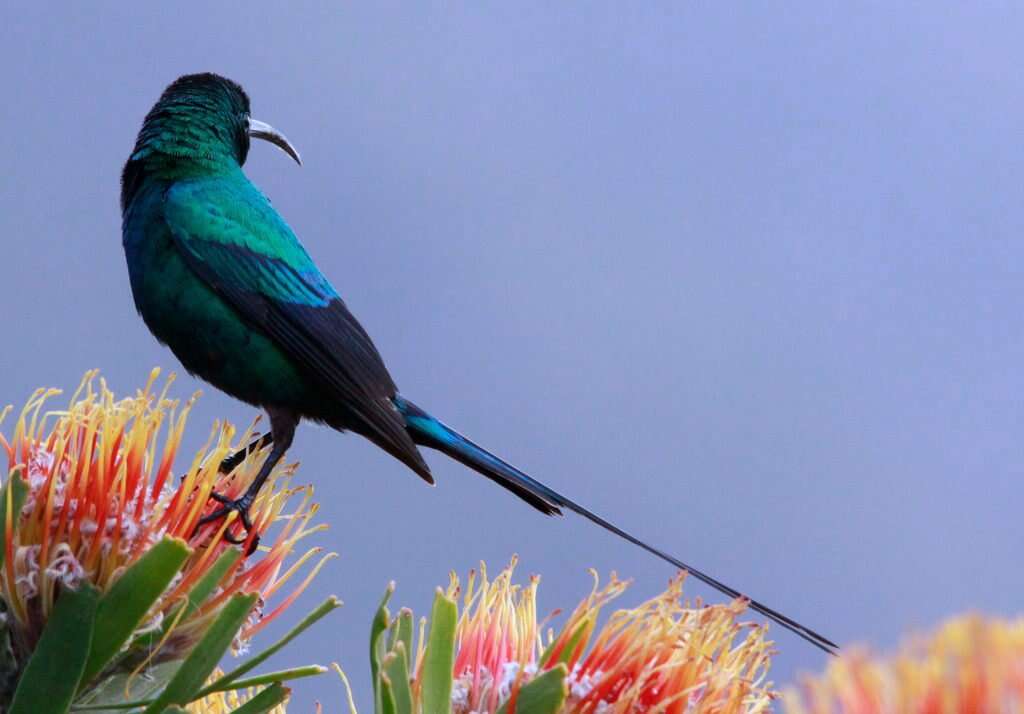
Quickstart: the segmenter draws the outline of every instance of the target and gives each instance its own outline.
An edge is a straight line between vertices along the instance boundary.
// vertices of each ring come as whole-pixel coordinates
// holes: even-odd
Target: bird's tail
[[[691,575],[713,588],[732,598],[747,599],[750,608],[830,654],[835,654],[839,647],[834,642],[777,611],[749,597],[705,573],[650,545],[533,478],[481,447],[407,400],[397,396],[395,402],[400,412],[404,415],[409,433],[417,444],[435,449],[466,465],[512,492],[531,505],[547,515],[561,515],[561,507],[570,510]]]

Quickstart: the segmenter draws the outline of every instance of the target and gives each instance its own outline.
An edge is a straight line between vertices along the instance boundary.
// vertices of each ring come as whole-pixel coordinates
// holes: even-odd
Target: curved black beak
[[[302,162],[299,153],[284,135],[267,123],[249,117],[249,136],[253,138],[263,139],[277,146],[290,156],[301,166]]]

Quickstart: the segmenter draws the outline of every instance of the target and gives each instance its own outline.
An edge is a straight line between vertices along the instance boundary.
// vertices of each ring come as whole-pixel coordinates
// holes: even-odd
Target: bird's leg
[[[236,538],[229,533],[225,533],[224,538],[230,542],[237,544],[244,543],[253,526],[248,512],[259,491],[269,476],[273,469],[283,456],[285,452],[280,443],[275,443],[274,447],[262,465],[257,475],[241,497],[232,499],[215,492],[210,493],[211,498],[222,505],[217,509],[200,519],[197,525],[197,529],[205,525],[219,520],[227,516],[233,511],[237,513],[246,535],[240,538]],[[258,544],[258,534],[250,547],[250,553]]]
[[[243,450],[247,452],[250,448],[262,448],[262,443],[257,446],[257,442],[273,443],[273,448],[254,479],[241,497],[233,500],[215,492],[211,493],[211,498],[223,505],[198,521],[196,529],[225,517],[232,512],[236,512],[246,534],[243,538],[237,539],[225,532],[225,539],[236,544],[242,544],[253,528],[248,512],[260,490],[277,464],[291,445],[299,418],[290,411],[268,408],[272,429],[270,434],[259,438]],[[247,555],[254,551],[260,541],[257,533],[247,551]],[[227,459],[234,459],[238,454],[234,454]]]
[[[224,474],[229,474],[250,454],[260,450],[274,441],[273,431],[270,431],[254,438],[247,446],[242,448],[223,459],[218,469],[219,473]],[[222,502],[218,496],[214,496],[215,500]]]

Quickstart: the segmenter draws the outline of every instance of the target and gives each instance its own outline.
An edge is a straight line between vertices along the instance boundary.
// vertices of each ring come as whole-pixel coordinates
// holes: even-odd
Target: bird
[[[250,99],[240,84],[211,72],[181,76],[167,87],[145,117],[121,176],[122,240],[135,307],[156,340],[168,346],[187,371],[236,398],[267,412],[271,431],[226,461],[236,463],[250,451],[271,446],[253,481],[238,499],[211,494],[220,505],[201,521],[206,525],[235,513],[246,534],[253,530],[247,512],[273,469],[290,447],[301,419],[364,436],[431,484],[435,481],[419,447],[439,451],[502,486],[546,516],[572,511],[729,596],[746,600],[750,608],[832,655],[839,647],[826,637],[642,540],[489,452],[400,393],[373,341],[271,202],[242,171],[253,138],[273,143],[301,165],[300,154],[282,133],[250,115]]]

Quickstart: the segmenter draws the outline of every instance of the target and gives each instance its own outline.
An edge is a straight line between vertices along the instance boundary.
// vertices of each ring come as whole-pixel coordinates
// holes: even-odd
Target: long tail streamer
[[[552,515],[561,514],[561,508],[569,509],[616,535],[680,569],[684,570],[702,582],[728,596],[746,600],[750,608],[829,654],[836,655],[839,646],[822,635],[659,549],[654,547],[531,477],[468,439],[404,398],[395,398],[396,405],[405,417],[408,429],[416,443],[439,451],[462,463],[509,490],[545,514]]]

